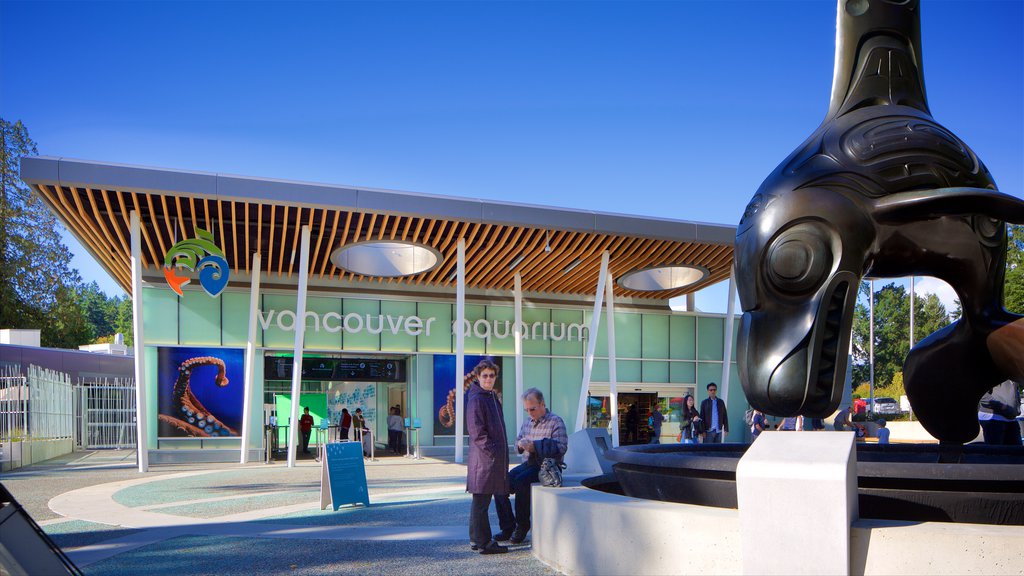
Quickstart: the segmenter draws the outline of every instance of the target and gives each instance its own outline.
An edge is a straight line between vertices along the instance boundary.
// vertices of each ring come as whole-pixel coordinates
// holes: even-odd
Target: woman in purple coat
[[[498,544],[492,536],[488,513],[491,497],[505,497],[503,502],[508,502],[509,487],[508,476],[509,463],[507,438],[501,402],[494,389],[499,369],[495,363],[483,359],[474,370],[475,380],[468,390],[466,409],[468,436],[470,441],[467,468],[467,491],[473,495],[469,523],[470,538],[474,549],[479,549],[482,554],[506,553],[508,548]]]

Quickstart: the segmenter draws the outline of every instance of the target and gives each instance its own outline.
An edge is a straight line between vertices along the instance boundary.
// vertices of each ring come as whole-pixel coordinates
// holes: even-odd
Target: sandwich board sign
[[[326,444],[325,456],[322,461],[320,506],[322,511],[330,505],[336,511],[340,506],[352,504],[362,504],[369,507],[369,498],[361,442],[337,442]]]

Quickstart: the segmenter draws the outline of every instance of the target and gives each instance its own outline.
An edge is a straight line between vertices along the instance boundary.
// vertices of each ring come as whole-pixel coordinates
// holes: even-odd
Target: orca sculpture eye
[[[766,267],[768,279],[780,291],[791,294],[802,294],[810,292],[817,288],[832,266],[832,252],[827,231],[819,224],[805,222],[785,230],[774,239],[766,253]]]

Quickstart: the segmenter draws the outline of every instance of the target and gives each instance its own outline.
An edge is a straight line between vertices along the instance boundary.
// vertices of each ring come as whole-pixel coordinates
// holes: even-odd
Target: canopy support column
[[[465,299],[465,239],[459,238],[457,246],[456,326],[455,330],[456,342],[455,384],[456,396],[456,408],[455,463],[462,463],[464,450],[464,394],[465,356],[464,351]]]
[[[241,443],[240,464],[246,464],[249,460],[249,444],[251,439],[252,421],[251,417],[252,405],[252,397],[254,386],[254,372],[256,349],[255,345],[257,324],[261,267],[261,256],[258,252],[252,256],[252,270],[250,304],[250,312],[246,350],[243,417]]]
[[[136,387],[137,461],[139,472],[148,472],[148,424],[149,420],[147,400],[142,291],[142,272],[141,227],[138,211],[131,211],[129,218],[131,241],[132,295],[135,379]]]
[[[289,424],[289,437],[287,467],[293,468],[295,464],[299,422],[299,409],[301,394],[301,384],[304,336],[305,329],[309,258],[310,230],[308,226],[302,226],[301,231],[301,245],[299,267],[299,279],[295,321],[295,333],[291,398],[291,412]]]
[[[515,432],[517,436],[522,427],[524,415],[524,408],[522,396],[524,392],[523,387],[524,376],[523,371],[522,342],[522,295],[521,274],[517,272],[514,276],[514,341],[515,361],[516,419],[516,427]]]
[[[578,431],[584,428],[586,416],[586,402],[588,395],[593,365],[602,306],[606,279],[608,274],[609,252],[604,250],[602,256],[596,291],[591,325],[588,334],[588,340],[584,363],[584,371],[581,386],[576,420],[574,430]]]

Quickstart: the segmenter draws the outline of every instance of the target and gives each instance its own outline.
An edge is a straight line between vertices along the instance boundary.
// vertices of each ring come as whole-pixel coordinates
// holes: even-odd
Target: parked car
[[[874,406],[873,413],[880,415],[886,415],[897,416],[902,414],[902,411],[899,402],[892,398],[888,397],[876,397],[874,400]]]

